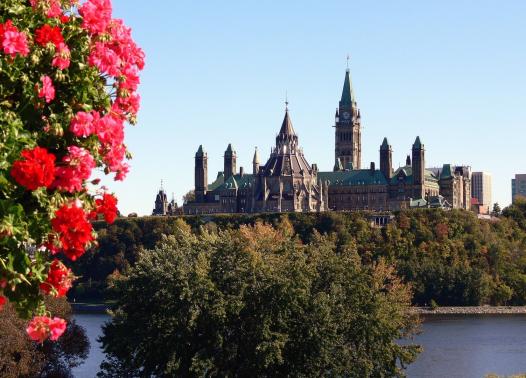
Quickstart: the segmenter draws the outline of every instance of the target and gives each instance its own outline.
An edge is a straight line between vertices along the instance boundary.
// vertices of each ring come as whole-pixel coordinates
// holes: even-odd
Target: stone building
[[[178,207],[173,194],[172,195],[172,200],[168,201],[166,193],[163,188],[161,182],[161,187],[158,192],[155,202],[153,212],[152,210],[152,215],[156,216],[175,215],[182,213],[181,209]]]
[[[342,93],[335,115],[335,144],[334,167],[332,171],[319,171],[316,164],[309,164],[298,142],[298,136],[293,128],[287,106],[281,127],[270,156],[265,164],[261,166],[257,149],[254,154],[252,173],[247,173],[242,169],[236,170],[237,154],[229,143],[224,155],[224,170],[218,173],[214,182],[208,184],[208,156],[200,145],[195,156],[195,200],[184,204],[184,214],[275,212],[303,212],[332,210],[339,211],[370,210],[382,212],[412,207],[447,207],[469,209],[471,196],[471,172],[469,167],[456,167],[446,164],[439,170],[426,169],[425,147],[420,138],[416,136],[405,166],[393,169],[393,148],[385,137],[379,149],[379,170],[374,162],[362,170],[361,115],[354,93],[348,68],[345,75]]]
[[[207,156],[201,145],[195,156],[195,201],[190,201],[183,206],[185,214],[233,213],[260,212],[299,212],[322,211],[327,210],[327,187],[318,178],[318,169],[316,164],[310,165],[307,161],[302,150],[299,146],[299,139],[293,127],[287,107],[284,118],[279,132],[276,138],[275,145],[266,164],[260,165],[258,150],[254,152],[252,173],[246,173],[241,166],[238,172],[236,165],[237,155],[230,143],[225,151],[223,172],[219,172],[215,181],[208,186],[207,181]]]

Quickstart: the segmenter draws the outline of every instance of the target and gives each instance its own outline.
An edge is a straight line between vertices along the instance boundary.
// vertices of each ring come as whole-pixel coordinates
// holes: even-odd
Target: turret
[[[253,158],[253,174],[256,175],[257,175],[259,171],[259,167],[260,163],[258,151],[258,150],[256,146]]]
[[[380,148],[380,169],[386,178],[386,179],[390,179],[393,173],[392,166],[392,148],[389,144],[387,138],[384,138],[383,142]]]
[[[200,145],[195,155],[195,198],[197,202],[203,202],[208,189],[207,174],[207,155],[204,151],[202,145]]]
[[[422,198],[424,181],[425,179],[425,153],[424,146],[421,142],[420,138],[418,136],[413,144],[412,151],[412,166],[413,184],[421,186],[420,188],[416,189],[415,195],[420,194],[420,197],[415,198]]]
[[[229,144],[226,151],[225,150],[224,161],[224,178],[225,182],[233,175],[237,172],[236,166],[237,156],[231,145],[232,144]]]

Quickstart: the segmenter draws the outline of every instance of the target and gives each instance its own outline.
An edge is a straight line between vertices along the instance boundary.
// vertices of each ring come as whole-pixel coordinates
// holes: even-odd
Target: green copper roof
[[[208,185],[208,189],[209,191],[213,191],[223,184],[224,182],[224,173],[219,171],[217,177],[215,181]]]
[[[346,71],[344,84],[342,92],[342,94],[340,102],[340,106],[350,106],[355,102],[354,99],[354,94],[351,81],[349,68]]]
[[[413,148],[421,148],[422,146],[421,140],[420,139],[418,135],[413,145]]]
[[[399,181],[404,181],[407,184],[413,184],[412,166],[405,166],[397,169],[394,173],[391,179],[391,183],[395,184],[401,182]],[[438,188],[438,179],[432,171],[425,169],[425,178],[426,184],[436,185]],[[399,178],[403,176],[403,180]],[[402,176],[399,175],[402,174]]]
[[[440,179],[444,179],[452,177],[451,164],[444,164],[442,170],[440,174]]]
[[[225,183],[224,176],[218,177],[215,182],[209,185],[209,191],[219,191],[227,189],[243,189],[249,187],[253,181],[254,175],[250,174],[246,174],[240,175],[239,173],[228,178]]]
[[[350,171],[328,172],[318,172],[318,179],[323,182],[328,181],[330,187],[340,185],[346,186],[363,185],[388,185],[385,177],[381,171],[377,170],[371,173],[371,170],[367,169],[368,170],[354,170]]]
[[[389,149],[389,146],[387,138],[384,138],[383,142],[381,146],[381,150],[385,150]]]

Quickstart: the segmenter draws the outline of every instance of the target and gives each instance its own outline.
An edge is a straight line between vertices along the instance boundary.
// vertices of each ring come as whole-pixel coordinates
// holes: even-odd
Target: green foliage
[[[101,222],[96,224],[99,234],[100,248],[86,253],[74,267],[76,274],[80,276],[80,286],[73,294],[78,299],[93,297],[103,298],[107,285],[106,277],[116,271],[125,274],[135,263],[140,248],[152,249],[161,239],[163,234],[170,235],[175,233],[178,228],[190,226],[193,234],[216,233],[220,230],[235,230],[244,225],[253,225],[259,220],[273,225],[289,235],[294,234],[305,244],[314,241],[317,233],[331,235],[338,251],[351,250],[359,256],[364,264],[369,265],[382,259],[395,266],[399,276],[412,285],[414,292],[413,303],[417,305],[429,304],[432,299],[444,306],[494,304],[526,305],[526,203],[519,201],[503,210],[503,216],[496,221],[479,220],[473,213],[461,211],[419,210],[405,211],[397,214],[393,222],[384,229],[370,227],[366,213],[276,214],[198,216],[183,217],[154,217],[121,219],[109,227]]]
[[[264,376],[269,377],[298,376],[307,377],[330,376],[388,377],[403,376],[403,367],[414,360],[420,348],[413,345],[399,345],[397,341],[410,335],[418,321],[407,309],[411,296],[409,289],[395,276],[395,271],[382,260],[369,265],[363,265],[353,245],[339,244],[336,237],[313,233],[307,245],[291,234],[287,220],[274,228],[261,223],[213,233],[204,231],[197,235],[184,227],[177,227],[172,235],[163,239],[155,249],[141,251],[134,266],[125,279],[116,280],[118,299],[112,322],[104,327],[103,346],[108,358],[102,365],[101,377],[177,376],[198,377]]]

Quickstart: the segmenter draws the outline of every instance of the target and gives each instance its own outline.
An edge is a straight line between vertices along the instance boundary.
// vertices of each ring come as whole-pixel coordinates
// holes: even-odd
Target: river
[[[526,316],[516,315],[490,315],[484,316],[464,315],[462,316],[435,316],[426,318],[422,327],[422,333],[415,337],[415,342],[423,346],[424,352],[420,354],[416,362],[408,368],[407,375],[411,378],[482,378],[491,373],[496,373],[503,376],[526,372]],[[110,317],[100,314],[77,314],[74,319],[85,328],[92,346],[88,360],[73,371],[75,377],[84,378],[91,378],[95,376],[101,361],[104,357],[96,340],[101,332],[100,326]]]

